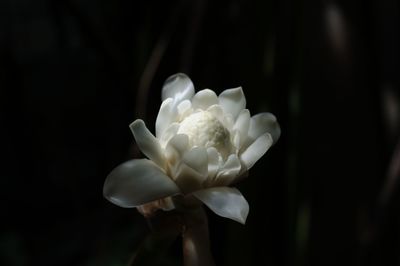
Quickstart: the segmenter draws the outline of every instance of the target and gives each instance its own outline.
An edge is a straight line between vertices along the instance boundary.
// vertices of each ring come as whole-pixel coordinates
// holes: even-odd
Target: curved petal
[[[208,179],[213,179],[216,175],[219,169],[220,165],[220,158],[221,158],[217,150],[213,147],[209,147],[208,149],[207,147],[208,163]]]
[[[116,167],[106,178],[103,189],[103,195],[111,202],[121,207],[129,208],[138,206],[169,196],[175,195],[180,193],[180,191],[176,184],[158,167],[151,161],[146,159],[134,159],[126,162]]]
[[[260,113],[256,115],[253,116],[250,121],[249,131],[248,134],[250,138],[254,140],[256,139],[263,134],[267,132],[271,135],[274,143],[279,139],[281,132],[280,127],[275,116],[270,113],[266,112],[264,113]]]
[[[182,160],[174,175],[176,184],[179,186],[184,193],[189,193],[195,190],[201,189],[204,181],[206,180],[208,172],[208,156],[206,149],[203,147],[195,147],[190,150],[186,152],[183,156]]]
[[[243,138],[241,137],[239,132],[237,131],[235,131],[233,136],[233,140],[232,142],[237,151],[239,151],[242,143],[243,142],[242,140]]]
[[[239,132],[240,140],[241,143],[240,143],[238,148],[240,148],[244,141],[247,137],[249,129],[250,121],[250,113],[248,109],[244,109],[242,110],[241,110],[237,118],[233,127],[233,130]]]
[[[214,104],[216,105],[210,105],[212,106],[208,107],[207,111],[214,115],[214,117],[218,118],[219,120],[222,116],[223,118],[224,113],[222,107],[218,104]]]
[[[231,154],[226,161],[222,168],[217,175],[214,186],[225,186],[231,184],[232,182],[238,175],[241,170],[241,163],[237,155],[235,154]]]
[[[214,91],[213,91],[209,89],[205,89],[198,92],[194,95],[192,99],[192,103],[193,109],[200,109],[205,110],[210,106],[217,104],[218,104],[218,98]]]
[[[248,215],[249,209],[249,204],[240,192],[240,191],[235,188],[225,187],[214,187],[194,192],[193,195],[201,201],[207,206],[214,212],[218,215],[227,218],[231,219],[240,223],[245,224]]]
[[[208,172],[208,159],[207,152],[206,148],[202,147],[194,147],[189,151],[184,154],[183,158],[183,162],[191,168],[203,176],[206,176]]]
[[[247,169],[249,169],[262,157],[271,146],[273,143],[272,137],[269,133],[265,133],[257,138],[240,156],[241,161],[246,165]]]
[[[233,114],[228,113],[224,113],[224,111],[221,105],[217,104],[209,107],[208,107],[207,111],[209,112],[223,124],[228,130],[232,130],[234,122],[232,115]]]
[[[159,139],[171,123],[176,122],[175,119],[176,121],[177,112],[173,105],[173,100],[172,98],[168,98],[162,102],[159,112],[156,119],[155,130],[156,128],[156,135]]]
[[[188,136],[184,134],[178,134],[174,136],[170,139],[170,140],[166,146],[165,153],[171,168],[173,168],[170,170],[174,173],[185,152],[188,150],[189,142]]]
[[[167,99],[168,98],[172,98],[174,101],[174,106],[177,106],[181,101],[192,98],[194,94],[194,86],[192,82],[189,77],[185,74],[181,73],[177,73],[177,74],[170,76],[164,83],[162,90],[162,99],[163,101]]]
[[[231,113],[235,120],[239,114],[241,110],[245,108],[246,104],[246,100],[243,91],[241,87],[237,87],[239,88],[228,89],[222,92],[219,96],[219,102],[223,109],[226,113]]]
[[[167,127],[167,128],[163,133],[159,141],[162,147],[162,148],[166,148],[165,147],[172,137],[176,135],[180,125],[180,124],[175,122],[171,124]]]
[[[178,104],[177,109],[179,117],[179,121],[183,120],[186,116],[190,115],[193,111],[192,106],[192,104],[190,100],[184,100]]]
[[[158,140],[152,134],[147,128],[144,123],[142,119],[137,119],[129,126],[133,134],[137,144],[141,151],[150,159],[156,163],[160,167],[164,168],[165,164],[165,158],[163,154],[163,151]]]

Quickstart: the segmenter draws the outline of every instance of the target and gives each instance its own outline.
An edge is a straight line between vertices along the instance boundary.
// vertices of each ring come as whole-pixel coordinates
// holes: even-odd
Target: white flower
[[[249,210],[249,204],[238,190],[229,186],[243,176],[280,136],[280,128],[274,115],[267,113],[261,113],[250,117],[250,113],[246,106],[246,101],[241,87],[225,90],[218,97],[212,90],[204,89],[195,94],[193,83],[185,74],[180,73],[169,77],[166,81],[162,90],[162,102],[156,122],[156,132],[155,136],[147,129],[143,121],[139,119],[133,122],[130,126],[137,144],[141,150],[149,159],[135,159],[124,163],[115,168],[106,179],[103,192],[106,198],[116,205],[123,207],[140,207],[146,204],[152,208],[162,208],[167,210],[174,207],[171,197],[179,195],[192,195],[206,205],[218,215],[235,220],[244,224]]]

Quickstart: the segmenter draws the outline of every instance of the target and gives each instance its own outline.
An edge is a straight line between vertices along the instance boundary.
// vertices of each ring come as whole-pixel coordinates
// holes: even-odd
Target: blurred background
[[[245,226],[209,213],[212,251],[218,265],[400,265],[400,178],[399,2],[395,0],[338,1],[256,0],[129,1],[79,0],[2,0],[0,4],[0,59],[1,201],[0,264],[10,266],[51,265],[118,266],[127,264],[134,251],[150,231],[145,219],[134,209],[122,209],[106,201],[101,194],[106,175],[117,165],[133,157],[135,146],[128,124],[137,118],[142,118],[152,130],[159,107],[161,87],[166,77],[182,71],[191,77],[197,90],[209,87],[219,93],[225,89],[240,86],[244,88],[249,108],[253,114],[268,111],[276,115],[282,127],[282,138],[251,170],[249,177],[238,185],[252,208]],[[162,265],[182,265],[178,240],[165,256]]]

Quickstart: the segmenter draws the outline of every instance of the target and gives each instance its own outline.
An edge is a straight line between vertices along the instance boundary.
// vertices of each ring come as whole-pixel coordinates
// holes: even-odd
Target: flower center
[[[181,122],[180,127],[177,133],[180,134],[186,134],[189,139],[189,143],[192,147],[194,146],[207,147],[215,147],[220,153],[224,158],[228,157],[232,150],[232,145],[231,143],[229,130],[211,113],[207,111],[201,111],[196,113],[192,114],[187,117]]]

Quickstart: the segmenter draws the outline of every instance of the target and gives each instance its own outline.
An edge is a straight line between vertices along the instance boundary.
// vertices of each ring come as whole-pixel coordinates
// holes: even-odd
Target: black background
[[[188,73],[197,89],[210,88],[217,92],[242,85],[247,99],[248,107],[253,114],[269,110],[278,117],[282,130],[281,140],[251,169],[249,178],[237,185],[250,203],[250,213],[245,226],[209,213],[213,255],[219,265],[400,265],[399,175],[400,159],[399,130],[400,115],[399,80],[399,4],[396,0],[370,1],[223,0],[164,1],[46,0],[1,0],[0,7],[0,87],[1,206],[0,265],[126,265],[131,255],[149,231],[145,220],[136,210],[117,208],[102,197],[102,188],[105,177],[113,167],[137,154],[128,126],[135,118],[143,118],[152,131],[160,103],[161,86],[167,77],[178,72]],[[165,259],[163,265],[180,265],[178,242]]]

